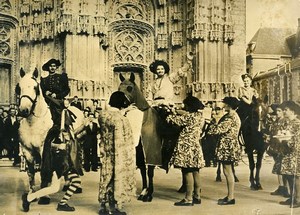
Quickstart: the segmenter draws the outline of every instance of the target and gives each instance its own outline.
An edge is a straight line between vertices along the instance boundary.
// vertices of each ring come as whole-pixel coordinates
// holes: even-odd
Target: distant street
[[[156,170],[154,179],[155,187],[153,202],[148,203],[144,203],[133,198],[131,203],[125,205],[124,210],[130,215],[199,215],[221,214],[240,215],[263,215],[267,214],[272,215],[283,215],[288,214],[293,215],[300,214],[300,208],[295,209],[291,209],[287,206],[279,205],[279,201],[286,200],[282,197],[269,195],[277,188],[277,178],[271,172],[273,162],[271,157],[267,156],[264,160],[261,175],[261,182],[264,189],[260,191],[251,191],[249,187],[249,175],[247,158],[244,156],[238,167],[236,167],[236,173],[240,181],[236,185],[236,204],[229,206],[217,206],[217,199],[225,197],[226,193],[225,177],[222,175],[223,182],[215,182],[215,176],[216,168],[212,167],[204,168],[201,173],[202,183],[202,204],[189,207],[177,207],[172,204],[182,199],[185,195],[176,192],[181,183],[181,172],[177,169],[173,169],[167,174],[161,169]],[[0,199],[0,215],[17,215],[21,214],[36,215],[43,215],[66,214],[68,212],[60,212],[56,211],[56,206],[59,199],[63,196],[63,192],[53,194],[50,205],[39,205],[35,202],[31,204],[29,213],[23,212],[21,204],[21,195],[27,188],[27,176],[25,172],[19,172],[19,167],[12,167],[11,161],[5,160],[0,160],[0,188],[1,192]],[[73,215],[89,215],[98,214],[99,204],[97,200],[99,172],[87,172],[82,178],[83,193],[79,194],[74,194],[69,203],[76,208],[76,211],[68,213]],[[137,169],[136,174],[138,193],[140,192],[141,186],[141,180]]]

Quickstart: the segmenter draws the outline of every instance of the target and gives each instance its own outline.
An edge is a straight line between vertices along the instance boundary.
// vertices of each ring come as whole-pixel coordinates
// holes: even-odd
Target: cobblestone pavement
[[[275,175],[271,174],[273,160],[269,157],[265,157],[261,173],[261,182],[264,190],[256,191],[250,191],[248,177],[249,179],[248,163],[245,156],[242,161],[236,168],[236,173],[240,181],[236,185],[236,204],[228,206],[217,206],[217,199],[226,196],[226,188],[224,176],[222,174],[223,182],[215,182],[215,176],[216,168],[212,167],[201,169],[202,191],[202,204],[189,207],[177,207],[172,204],[182,199],[185,195],[176,192],[180,185],[181,181],[181,172],[177,169],[171,169],[167,175],[163,169],[156,169],[154,181],[155,187],[153,202],[144,203],[133,198],[131,202],[125,205],[124,210],[130,215],[199,215],[221,214],[248,215],[263,215],[267,214],[272,215],[281,215],[288,214],[293,215],[300,214],[300,208],[291,209],[287,206],[279,205],[279,201],[285,200],[285,198],[278,196],[271,196],[270,193],[277,188],[277,179]],[[99,205],[97,199],[99,172],[87,172],[82,178],[83,193],[79,194],[74,194],[69,203],[77,208],[75,212],[60,212],[56,211],[56,204],[63,195],[63,191],[52,195],[50,205],[39,205],[35,202],[31,204],[30,211],[26,213],[22,211],[21,202],[21,195],[27,188],[27,176],[25,172],[19,172],[19,168],[11,166],[11,162],[2,159],[0,162],[0,189],[1,193],[0,198],[0,215],[13,215],[17,214],[40,215],[68,214],[77,215],[89,215],[98,214]],[[138,170],[136,172],[137,188],[139,194],[141,186],[141,181]]]

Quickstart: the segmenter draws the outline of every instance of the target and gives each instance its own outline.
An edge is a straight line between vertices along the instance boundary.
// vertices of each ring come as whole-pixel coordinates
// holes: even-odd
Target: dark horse
[[[250,188],[253,190],[261,190],[262,188],[260,181],[260,171],[262,163],[263,156],[265,151],[265,146],[263,136],[261,129],[261,125],[262,109],[259,100],[253,96],[252,102],[249,106],[246,102],[241,101],[240,105],[237,111],[241,119],[241,133],[240,137],[242,138],[241,144],[245,146],[245,151],[248,157],[250,173]],[[256,162],[255,164],[254,156],[255,152],[257,155]],[[254,172],[256,166],[255,178],[254,176]]]
[[[161,166],[165,163],[162,154],[162,143],[163,139],[160,131],[161,125],[161,119],[156,109],[150,107],[150,106],[142,94],[142,93],[134,81],[135,77],[132,72],[129,80],[125,79],[121,73],[120,76],[121,83],[119,87],[119,91],[124,92],[128,99],[138,107],[144,113],[141,134],[141,139],[139,144],[137,147],[137,165],[140,170],[142,178],[142,191],[138,199],[144,202],[151,202],[153,197],[152,196],[154,189],[153,183],[154,171],[155,166]],[[147,174],[148,176],[148,184],[147,181]]]

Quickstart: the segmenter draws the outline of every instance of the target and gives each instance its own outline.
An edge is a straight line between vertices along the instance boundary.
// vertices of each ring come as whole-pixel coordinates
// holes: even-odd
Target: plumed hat
[[[49,67],[51,64],[55,64],[58,68],[61,64],[61,62],[59,60],[55,59],[51,58],[53,59],[51,59],[45,63],[42,67],[42,70],[47,71],[49,71]]]
[[[235,97],[224,97],[222,101],[224,103],[228,105],[233,109],[239,108],[238,107],[240,103],[240,101]]]
[[[166,62],[162,60],[155,60],[154,62],[150,64],[149,68],[152,73],[157,74],[157,68],[160,64],[161,65],[164,67],[165,71],[165,73],[169,73],[170,69],[170,68],[167,62]]]

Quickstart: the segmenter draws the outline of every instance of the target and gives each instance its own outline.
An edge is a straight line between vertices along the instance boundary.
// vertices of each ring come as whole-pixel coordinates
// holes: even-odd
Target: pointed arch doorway
[[[108,57],[113,73],[113,77],[114,87],[116,88],[120,82],[119,79],[119,74],[121,73],[125,76],[129,76],[132,71],[135,75],[136,83],[143,92],[150,83],[152,74],[149,74],[148,69],[149,64],[153,61],[154,57],[154,7],[152,1],[146,0],[140,0],[136,1],[126,0],[121,1],[117,0],[113,0],[111,3],[110,21],[108,27],[110,44],[108,52]]]

